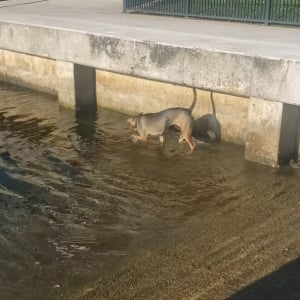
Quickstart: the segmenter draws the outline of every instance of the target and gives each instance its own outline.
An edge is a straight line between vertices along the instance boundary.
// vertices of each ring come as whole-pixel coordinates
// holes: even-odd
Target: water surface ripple
[[[102,109],[95,115],[82,115],[59,107],[55,98],[32,91],[1,84],[0,90],[0,294],[6,299],[58,299],[63,293],[98,277],[117,261],[127,260],[131,254],[145,251],[143,240],[158,242],[167,239],[170,233],[204,214],[224,215],[249,204],[255,196],[254,189],[261,193],[264,185],[272,185],[272,192],[265,197],[277,199],[294,188],[293,195],[300,195],[295,183],[299,175],[298,171],[293,169],[277,171],[247,162],[243,159],[243,148],[223,143],[219,145],[202,145],[194,154],[189,154],[187,146],[178,142],[175,136],[169,135],[164,149],[156,142],[146,144],[133,144],[130,139],[125,115]],[[217,255],[222,260],[222,249],[226,243],[221,248],[207,250],[207,260]],[[267,202],[268,207],[272,207],[272,202]],[[292,203],[298,203],[296,197]]]

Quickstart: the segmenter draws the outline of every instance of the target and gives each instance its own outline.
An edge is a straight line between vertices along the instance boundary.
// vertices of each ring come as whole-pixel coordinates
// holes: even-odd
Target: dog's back
[[[157,113],[148,113],[143,115],[138,118],[137,123],[137,129],[140,134],[145,134],[153,136],[159,136],[163,135],[167,127],[168,123],[168,119],[167,115],[162,113],[163,112],[159,112]]]
[[[146,132],[150,135],[154,136],[163,135],[170,126],[175,125],[181,128],[186,128],[188,125],[192,127],[193,119],[190,113],[189,109],[177,107],[175,108],[169,108],[164,110],[157,113],[148,113],[140,116],[137,122],[137,130],[140,131]]]
[[[195,87],[193,90],[193,102],[189,108],[180,107],[176,107],[168,108],[156,113],[148,113],[138,116],[137,124],[137,128],[140,133],[142,131],[149,134],[149,135],[153,135],[157,136],[159,135],[163,135],[169,126],[175,125],[186,130],[187,126],[192,128],[193,119],[191,115],[192,111],[195,106],[197,97]]]

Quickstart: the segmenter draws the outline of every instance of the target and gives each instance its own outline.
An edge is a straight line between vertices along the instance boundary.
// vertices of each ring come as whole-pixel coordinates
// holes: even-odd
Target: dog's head
[[[137,126],[137,117],[130,117],[132,118],[128,118],[127,123],[130,125],[131,129],[135,129]]]
[[[137,122],[139,117],[143,115],[143,113],[141,113],[137,116],[128,118],[127,121],[127,122],[133,130],[137,128]]]

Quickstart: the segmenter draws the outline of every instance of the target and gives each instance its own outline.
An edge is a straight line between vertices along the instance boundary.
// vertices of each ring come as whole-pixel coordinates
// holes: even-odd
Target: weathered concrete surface
[[[127,76],[99,70],[96,73],[97,87],[96,85],[98,105],[131,114],[154,112],[171,107],[189,107],[192,102],[193,97],[193,93],[191,88],[165,83]],[[249,99],[215,93],[213,93],[213,97],[216,109],[216,114],[218,119],[222,125],[222,140],[239,144],[244,144],[246,139]],[[197,101],[193,113],[195,119],[206,114],[210,114],[213,112],[210,95],[210,92],[197,89]]]
[[[180,106],[187,107],[192,103],[193,97],[192,89],[186,87],[138,78],[99,70],[96,71],[98,105],[132,114],[141,112],[145,113],[157,111],[174,106]],[[197,103],[197,108],[201,104]]]
[[[291,63],[286,61],[265,59],[232,53],[213,52],[205,50],[192,48],[185,48],[172,45],[166,45],[149,42],[119,39],[119,38],[94,35],[85,33],[15,24],[0,23],[1,36],[0,47],[11,50],[94,67],[119,73],[182,85],[194,86],[204,89],[212,89],[224,93],[246,97],[261,97],[265,99],[289,103],[300,104],[300,85],[296,85],[299,79],[300,63],[296,62]]]
[[[248,97],[260,98],[300,105],[299,65],[300,61],[300,30],[291,28],[264,27],[257,25],[237,24],[148,16],[127,15],[121,14],[122,0],[104,1],[91,1],[84,3],[78,0],[71,1],[67,0],[61,1],[53,0],[39,3],[0,8],[1,33],[0,48],[23,52],[31,54],[95,67],[99,69],[183,85],[195,86],[199,88],[216,90],[222,93]]]
[[[58,96],[59,103],[63,106],[74,109],[75,107],[75,97],[74,74],[74,67],[73,63],[50,59],[6,50],[0,49],[0,80],[21,86],[44,92]]]
[[[300,61],[290,61],[279,59],[270,59],[266,60],[262,58],[255,58],[253,72],[252,76],[251,95],[253,97],[277,101],[286,103],[291,104],[300,104],[300,96],[299,92],[300,88]]]
[[[244,98],[217,93],[213,93],[214,103],[215,101],[216,113],[217,117],[221,125],[222,133],[222,140],[225,141],[234,143],[244,145],[247,140],[248,116],[249,106],[250,102],[248,98]]]
[[[22,86],[45,92],[50,94],[57,95],[57,89],[56,85],[57,81],[56,62],[55,60],[47,59],[39,57],[3,50],[0,49],[0,80]]]
[[[296,60],[300,60],[299,45],[299,29],[293,28],[272,27],[242,23],[218,22],[212,21],[142,15],[136,15],[122,14],[122,0],[90,0],[86,2],[78,0],[51,0],[42,2],[25,0],[11,0],[0,4],[6,7],[1,9],[0,14],[1,20],[10,22],[68,29],[119,37],[123,39],[145,40],[165,44],[181,45],[209,50],[243,54],[247,53],[251,56]],[[27,5],[20,5],[25,2],[35,2]]]
[[[274,102],[257,99],[252,98],[249,106],[248,123],[247,141],[245,145],[245,158],[252,161],[271,166],[277,166],[278,162],[278,156],[282,115],[283,104],[279,102]]]
[[[74,64],[68,62],[58,61],[56,62],[57,74],[57,84],[56,88],[58,93],[58,100],[59,102],[62,106],[70,108],[75,109],[76,105],[75,96],[75,92],[74,71]]]
[[[70,31],[15,24],[0,23],[1,36],[0,47],[6,49],[40,56],[94,67],[119,73],[182,85],[195,86],[199,88],[212,89],[231,94],[249,96],[251,89],[251,77],[253,65],[253,58],[246,56],[225,53],[211,52],[205,50],[166,45],[149,42],[129,40]]]

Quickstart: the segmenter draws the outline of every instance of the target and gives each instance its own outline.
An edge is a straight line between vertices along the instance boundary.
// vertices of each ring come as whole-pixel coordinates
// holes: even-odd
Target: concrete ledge
[[[79,31],[1,22],[0,27],[1,36],[0,43],[0,48],[63,61],[71,62],[113,72],[181,85],[193,86],[203,89],[215,90],[222,93],[244,97],[262,98],[268,100],[300,105],[300,62],[257,57],[246,55],[205,50],[192,47],[165,44],[93,34]]]
[[[57,84],[56,88],[58,93],[58,100],[60,104],[61,105],[68,108],[75,109],[76,105],[75,96],[75,92],[74,71],[74,64],[68,62],[58,61],[56,62],[57,68]]]

